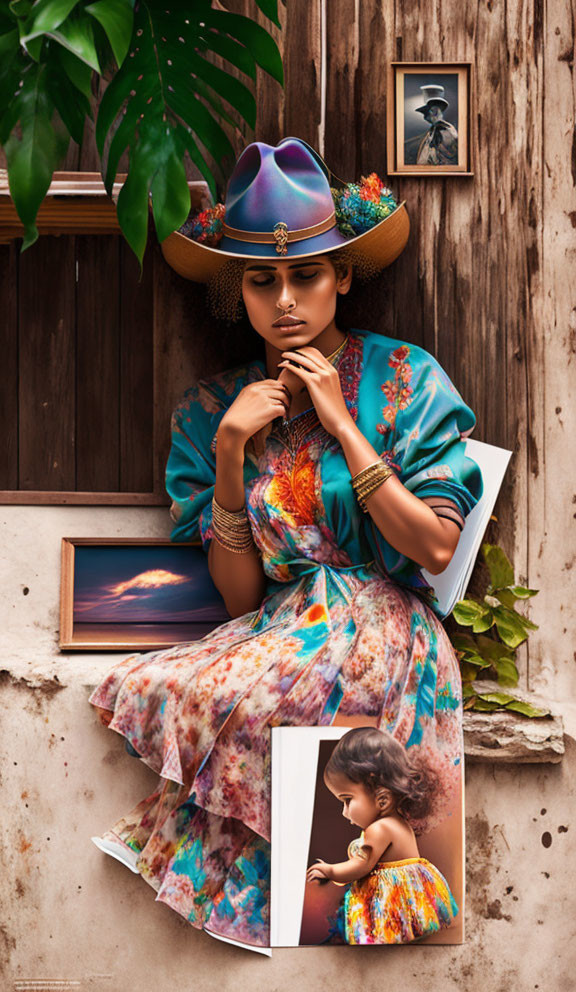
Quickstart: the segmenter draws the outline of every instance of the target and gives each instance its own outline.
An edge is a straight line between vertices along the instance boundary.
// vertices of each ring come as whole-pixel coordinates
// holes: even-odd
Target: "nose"
[[[286,312],[293,309],[296,304],[292,287],[288,278],[281,278],[276,306]]]

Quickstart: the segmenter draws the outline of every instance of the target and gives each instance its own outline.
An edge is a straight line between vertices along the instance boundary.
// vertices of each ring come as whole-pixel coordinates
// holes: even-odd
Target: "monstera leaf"
[[[282,62],[276,43],[266,29],[248,17],[213,8],[209,0],[171,0],[168,10],[163,0],[0,0],[0,142],[6,153],[11,194],[25,228],[24,249],[38,238],[35,218],[54,171],[62,161],[71,138],[81,144],[86,118],[92,117],[92,81],[96,73],[107,83],[97,116],[96,137],[107,191],[111,192],[120,156],[129,150],[128,178],[118,200],[118,217],[125,236],[141,261],[146,243],[150,200],[160,241],[185,221],[190,203],[184,163],[188,155],[216,193],[216,182],[225,180],[236,154],[231,140],[255,126],[254,83],[258,66],[282,84]],[[265,16],[279,26],[277,0],[254,0]]]
[[[160,241],[185,221],[191,204],[182,160],[186,150],[215,193],[215,172],[223,180],[234,159],[234,149],[229,136],[232,127],[244,122],[253,129],[256,117],[254,93],[239,79],[206,57],[215,52],[227,63],[255,79],[257,65],[282,82],[282,65],[277,46],[265,29],[239,15],[213,9],[207,0],[172,0],[169,11],[157,0],[139,0],[134,10],[134,31],[128,55],[106,90],[99,109],[96,127],[97,146],[105,161],[105,184],[110,192],[120,157],[126,148],[130,148],[130,172],[118,199],[118,213],[124,234],[140,259],[146,243],[148,198],[151,192],[155,224]]]

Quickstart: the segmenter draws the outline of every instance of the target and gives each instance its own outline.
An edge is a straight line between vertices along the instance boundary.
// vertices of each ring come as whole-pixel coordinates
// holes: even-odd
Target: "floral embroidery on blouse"
[[[394,379],[386,381],[380,386],[389,404],[383,408],[382,413],[385,423],[376,425],[379,433],[385,434],[394,429],[398,411],[406,409],[412,401],[413,395],[413,390],[408,384],[412,377],[412,367],[406,360],[410,353],[410,347],[403,345],[393,351],[388,360],[388,365],[395,370]]]
[[[272,479],[266,493],[266,497],[269,504],[282,512],[285,516],[290,518],[290,526],[313,524],[315,520],[316,501],[315,492],[315,464],[309,456],[309,445],[298,451],[292,463],[279,470]]]

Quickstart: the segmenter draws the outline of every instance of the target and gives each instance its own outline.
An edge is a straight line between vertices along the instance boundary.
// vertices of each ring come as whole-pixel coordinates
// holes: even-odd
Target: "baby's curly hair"
[[[217,319],[232,323],[240,321],[244,315],[244,308],[242,298],[242,282],[246,259],[242,258],[236,259],[230,258],[221,267],[214,277],[207,284],[207,299],[211,312]],[[354,278],[364,281],[377,274],[379,267],[374,261],[345,246],[325,255],[333,265],[338,276],[344,275],[349,265],[352,265]]]
[[[407,819],[420,820],[429,813],[438,783],[435,775],[420,763],[416,764],[409,756],[405,748],[388,733],[372,727],[353,728],[343,736],[334,749],[324,771],[325,778],[329,778],[331,774],[342,774],[355,783],[360,783],[374,793],[380,788],[387,788],[395,798],[397,811]]]

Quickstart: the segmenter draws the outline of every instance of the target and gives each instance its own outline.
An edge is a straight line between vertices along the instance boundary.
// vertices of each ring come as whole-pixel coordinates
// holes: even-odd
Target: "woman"
[[[158,788],[106,834],[99,847],[124,852],[164,901],[196,926],[261,947],[268,943],[270,726],[321,725],[360,714],[424,756],[441,783],[441,799],[423,827],[439,821],[459,781],[461,753],[461,696],[457,662],[418,566],[440,573],[454,553],[465,516],[479,498],[482,482],[476,465],[465,457],[462,436],[473,430],[474,417],[435,360],[420,348],[365,331],[342,331],[335,319],[337,296],[349,291],[353,269],[373,272],[394,260],[407,242],[408,224],[404,207],[394,208],[376,177],[346,191],[335,207],[324,163],[303,141],[288,138],[274,148],[256,142],[242,153],[230,182],[225,208],[214,212],[224,234],[217,247],[177,233],[162,244],[165,256],[182,275],[211,283],[213,297],[235,309],[240,292],[251,324],[264,341],[266,358],[197,383],[175,413],[167,479],[175,525],[171,538],[185,542],[201,534],[213,578],[233,619],[198,642],[127,659],[115,666],[90,697],[105,724],[125,736],[131,748],[160,776]]]

